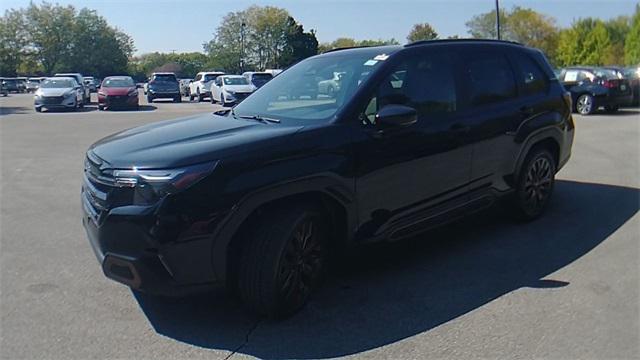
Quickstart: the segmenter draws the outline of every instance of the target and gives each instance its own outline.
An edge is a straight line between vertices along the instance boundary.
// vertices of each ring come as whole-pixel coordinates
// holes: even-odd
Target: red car
[[[98,92],[98,106],[99,110],[119,108],[133,108],[137,110],[139,107],[138,90],[132,78],[128,76],[112,76],[104,79]]]

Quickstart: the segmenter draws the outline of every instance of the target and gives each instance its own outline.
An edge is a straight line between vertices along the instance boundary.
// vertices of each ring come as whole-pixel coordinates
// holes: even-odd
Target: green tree
[[[304,32],[304,29],[302,25],[297,23],[293,17],[289,17],[288,22],[288,30],[286,34],[286,46],[281,57],[281,63],[282,67],[287,67],[303,59],[318,54],[318,43],[314,31]]]
[[[636,6],[635,13],[634,13],[630,30],[625,40],[624,51],[624,60],[627,65],[636,65],[640,64],[640,4]]]
[[[424,40],[432,40],[438,38],[438,34],[429,23],[422,23],[420,24],[415,24],[410,32],[407,37],[407,42],[414,42]]]
[[[570,28],[561,31],[557,50],[557,62],[560,66],[579,65],[606,65],[612,45],[609,32],[604,22],[600,20],[589,18],[585,18],[574,22]]]
[[[319,54],[333,49],[346,48],[361,46],[369,47],[372,46],[395,45],[398,45],[399,43],[396,39],[392,38],[387,40],[383,39],[376,39],[378,40],[369,39],[358,41],[354,39],[350,38],[339,38],[330,43],[323,43],[319,45]]]
[[[492,9],[492,11],[474,16],[473,18],[465,23],[469,33],[474,38],[482,38],[493,39],[497,38],[496,23],[496,11]],[[506,19],[508,14],[504,9],[500,9],[501,27],[504,26],[504,19]],[[503,32],[504,28],[501,29]]]
[[[66,6],[52,5],[48,3],[43,3],[39,7],[32,2],[25,11],[26,26],[29,33],[29,44],[37,61],[41,64],[45,73],[50,74],[59,69],[65,59],[70,56],[72,47],[75,10],[74,6]]]
[[[0,75],[9,76],[15,76],[22,61],[29,55],[25,48],[28,35],[25,30],[26,28],[23,13],[17,10],[8,10],[3,17],[0,17]]]

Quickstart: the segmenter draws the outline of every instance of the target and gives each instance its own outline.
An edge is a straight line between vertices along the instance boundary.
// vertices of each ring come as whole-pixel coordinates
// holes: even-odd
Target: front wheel
[[[153,103],[154,98],[153,97],[148,95],[147,97],[147,101],[149,104]]]
[[[238,289],[243,302],[254,312],[274,318],[283,317],[293,314],[305,305],[311,293],[318,285],[324,271],[327,255],[327,230],[326,223],[320,212],[312,208],[294,205],[290,207],[276,210],[269,215],[258,219],[256,224],[246,230],[243,237],[243,247],[238,268]]]
[[[555,180],[556,166],[554,158],[550,152],[545,148],[534,148],[526,158],[516,184],[516,191],[512,200],[512,204],[516,214],[520,219],[528,221],[533,220],[540,216],[543,212],[550,198],[553,191]]]
[[[589,115],[594,113],[596,109],[593,96],[588,94],[584,94],[579,96],[576,102],[576,109],[579,114],[584,115]]]
[[[178,95],[178,96],[174,98],[174,102],[177,103],[181,103],[182,101],[181,95]]]

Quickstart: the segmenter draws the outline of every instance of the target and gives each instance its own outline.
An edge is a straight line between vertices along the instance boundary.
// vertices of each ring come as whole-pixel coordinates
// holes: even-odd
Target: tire
[[[76,100],[76,109],[79,108],[84,108],[85,101],[78,103]]]
[[[153,103],[154,98],[151,96],[147,95],[147,101],[149,104]]]
[[[327,233],[324,219],[317,210],[299,205],[276,210],[250,224],[244,232],[242,241],[243,245],[237,272],[237,282],[239,295],[245,305],[253,312],[272,318],[282,318],[295,313],[305,305],[309,297],[320,281],[324,272],[327,256]]]
[[[593,96],[586,94],[582,94],[577,98],[576,105],[576,110],[579,114],[584,115],[589,115],[594,113],[596,109],[595,102]]]
[[[615,105],[616,106],[606,105],[605,108],[606,112],[611,113],[615,113],[619,110],[619,106]]]
[[[42,112],[42,108],[41,107],[37,107],[36,106],[35,111],[39,113]]]
[[[182,98],[181,95],[178,95],[178,96],[174,98],[174,102],[176,103],[180,103],[182,102]]]
[[[197,94],[198,102],[202,102],[204,99],[204,95],[199,92],[201,91],[197,90]]]
[[[543,213],[551,197],[553,190],[555,181],[556,165],[554,158],[550,151],[543,147],[533,147],[524,162],[516,184],[515,193],[510,201],[515,214],[520,220],[529,221],[536,219]]]
[[[104,106],[102,105],[98,105],[98,109],[99,111],[103,111],[104,110]]]

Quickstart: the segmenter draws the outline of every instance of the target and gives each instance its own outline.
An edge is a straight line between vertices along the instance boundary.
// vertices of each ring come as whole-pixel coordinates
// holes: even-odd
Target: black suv
[[[223,284],[237,292],[249,309],[271,316],[289,315],[304,304],[324,272],[328,255],[357,244],[403,239],[484,208],[505,196],[519,217],[530,220],[541,215],[551,196],[556,172],[569,160],[574,132],[570,95],[564,91],[541,52],[515,43],[494,41],[446,40],[414,43],[409,45],[345,49],[311,57],[283,72],[231,110],[147,125],[114,134],[92,145],[87,153],[82,198],[85,229],[106,276],[138,290],[162,294],[177,294],[205,285]],[[336,72],[341,74],[341,86],[332,97],[305,98],[285,96],[299,91],[291,85],[333,79]]]
[[[147,98],[147,103],[152,103],[155,99],[168,98],[173,99],[173,102],[181,102],[182,96],[179,83],[175,74],[173,73],[153,73],[150,78],[148,83]]]

